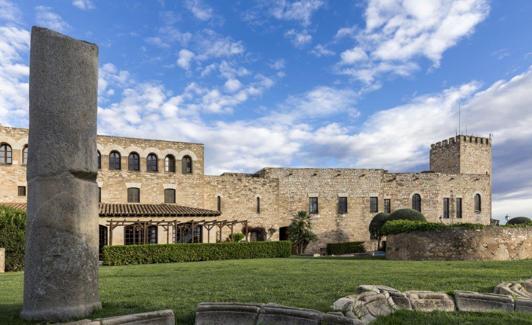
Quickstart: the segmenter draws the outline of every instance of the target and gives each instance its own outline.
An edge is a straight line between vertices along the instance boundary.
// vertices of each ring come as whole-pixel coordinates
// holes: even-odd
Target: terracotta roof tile
[[[184,217],[191,216],[219,216],[221,212],[217,211],[197,208],[183,206],[172,204],[148,204],[130,203],[126,204],[110,203],[99,203],[99,217],[113,217],[117,216],[126,217],[138,217],[147,216],[151,217],[164,216]],[[2,205],[24,210],[26,209],[26,203],[0,203]]]

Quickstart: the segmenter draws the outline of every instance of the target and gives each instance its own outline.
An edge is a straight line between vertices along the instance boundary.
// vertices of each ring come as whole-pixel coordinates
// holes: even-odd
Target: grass
[[[400,290],[429,290],[450,292],[457,289],[484,292],[491,292],[494,286],[503,281],[524,279],[532,277],[532,260],[504,262],[435,261],[393,261],[369,259],[337,258],[294,258],[284,259],[233,260],[186,263],[101,267],[100,272],[100,290],[103,309],[92,316],[99,317],[170,308],[174,310],[178,324],[193,324],[195,307],[201,301],[273,302],[280,304],[329,311],[329,306],[338,298],[352,293],[359,284],[384,284]],[[452,313],[419,313],[402,311],[379,320],[374,324],[532,324],[532,315],[515,313],[502,314]],[[23,272],[0,274],[0,324],[22,324],[17,315],[21,309]]]

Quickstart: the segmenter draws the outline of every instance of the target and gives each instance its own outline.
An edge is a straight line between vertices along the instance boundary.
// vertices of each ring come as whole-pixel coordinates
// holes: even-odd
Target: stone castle
[[[307,252],[318,252],[326,243],[348,241],[366,241],[370,239],[368,225],[377,212],[391,212],[400,208],[413,208],[422,212],[429,221],[449,223],[463,222],[489,224],[491,216],[491,191],[492,157],[491,139],[460,135],[432,145],[430,152],[430,171],[414,173],[391,173],[383,169],[319,168],[264,168],[254,173],[224,173],[218,176],[204,175],[204,144],[105,136],[98,136],[97,142],[99,171],[97,180],[100,191],[100,245],[110,244],[115,245],[140,243],[205,242],[225,240],[230,233],[244,230],[251,240],[287,240],[287,227],[295,214],[300,210],[309,211],[318,240],[308,247]],[[26,202],[27,189],[26,173],[28,130],[23,128],[0,127],[0,203],[23,206]]]

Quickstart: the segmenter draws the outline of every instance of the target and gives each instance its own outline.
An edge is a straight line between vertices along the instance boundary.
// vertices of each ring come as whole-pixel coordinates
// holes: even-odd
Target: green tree
[[[298,255],[303,254],[306,248],[310,242],[314,241],[318,238],[312,231],[312,226],[310,218],[306,211],[299,211],[293,219],[288,227],[288,237],[292,242]]]
[[[369,230],[371,239],[378,240],[378,244],[377,246],[379,250],[382,237],[380,231],[383,226],[388,220],[390,215],[386,213],[382,212],[375,215],[369,225]]]

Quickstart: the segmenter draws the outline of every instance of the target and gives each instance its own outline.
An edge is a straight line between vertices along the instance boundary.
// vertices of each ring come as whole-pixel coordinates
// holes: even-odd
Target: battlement
[[[457,136],[449,138],[431,145],[431,149],[445,148],[446,147],[455,145],[459,143],[472,143],[482,145],[486,145],[490,146],[491,144],[491,138],[473,136],[463,135],[457,135]]]

